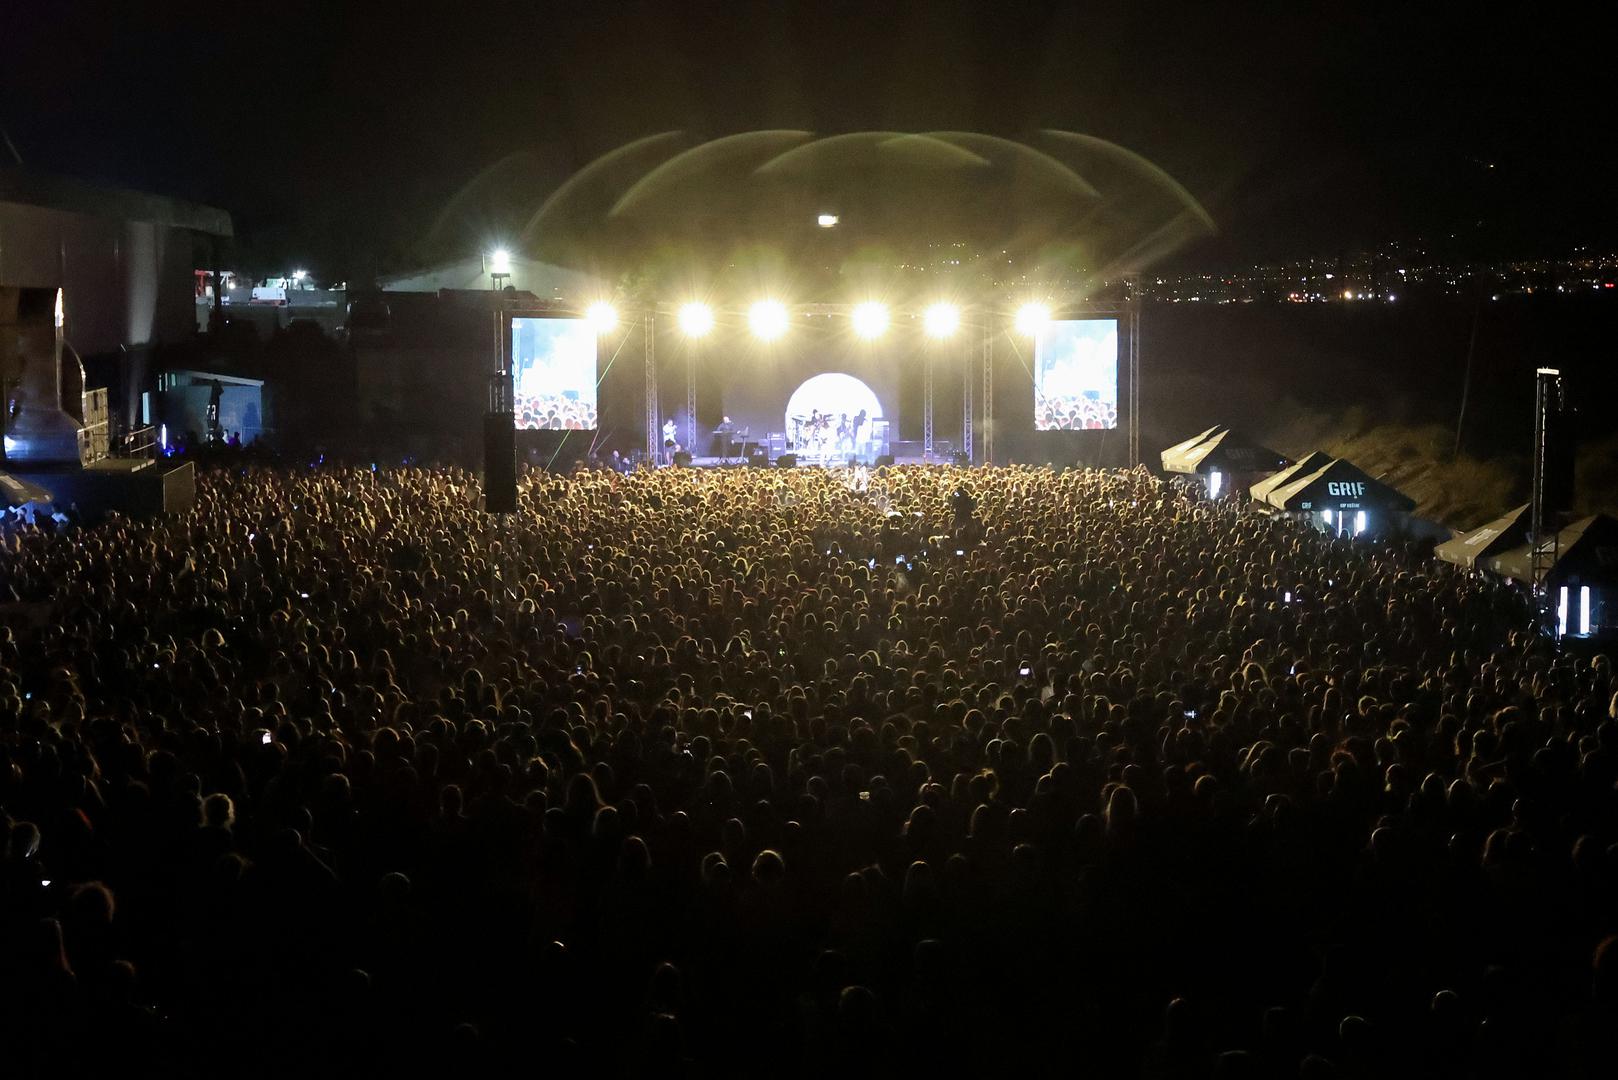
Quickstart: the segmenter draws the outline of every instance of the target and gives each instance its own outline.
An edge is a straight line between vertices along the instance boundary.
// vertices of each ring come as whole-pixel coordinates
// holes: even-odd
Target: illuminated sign
[[[1333,481],[1327,483],[1327,490],[1329,495],[1341,497],[1360,497],[1364,495],[1366,486],[1364,482],[1339,482]]]

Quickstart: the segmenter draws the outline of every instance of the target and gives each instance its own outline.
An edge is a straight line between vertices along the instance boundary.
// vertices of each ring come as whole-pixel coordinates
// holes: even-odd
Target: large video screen
[[[1049,322],[1036,339],[1034,376],[1035,427],[1038,431],[1109,429],[1118,427],[1118,324],[1116,319],[1082,319]]]
[[[515,424],[518,429],[589,430],[597,429],[597,334],[587,320],[579,318],[512,317],[510,355],[513,375]]]

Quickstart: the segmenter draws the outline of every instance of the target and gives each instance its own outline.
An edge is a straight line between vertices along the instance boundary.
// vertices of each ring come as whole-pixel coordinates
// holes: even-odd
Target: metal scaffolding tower
[[[693,452],[696,444],[697,422],[697,370],[696,351],[698,346],[691,340],[686,343],[687,376],[686,393],[686,410],[687,426],[685,448],[686,452]]]
[[[1560,434],[1551,429],[1561,422],[1563,388],[1559,369],[1542,367],[1536,370],[1535,422],[1532,470],[1530,539],[1531,549],[1531,585],[1541,618],[1554,630],[1556,626],[1555,602],[1547,580],[1559,557],[1560,507],[1547,507],[1551,462],[1551,440]]]
[[[924,370],[923,439],[923,461],[932,462],[934,450],[934,387],[935,345],[930,343],[925,350],[923,362]]]
[[[1129,384],[1129,463],[1132,468],[1140,464],[1140,306],[1141,291],[1138,273],[1125,274],[1127,335],[1127,365]]]
[[[659,425],[658,378],[655,353],[654,315],[649,311],[643,316],[643,334],[644,356],[646,443],[647,460],[654,465],[658,462],[661,443]]]
[[[967,464],[974,464],[974,373],[972,359],[974,350],[967,349],[964,354],[962,367],[963,383],[962,450]],[[987,351],[990,332],[986,324],[983,329],[983,349]]]

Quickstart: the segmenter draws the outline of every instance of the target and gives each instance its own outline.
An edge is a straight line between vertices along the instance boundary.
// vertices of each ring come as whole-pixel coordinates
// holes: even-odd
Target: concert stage
[[[688,463],[683,460],[677,464],[683,467],[701,468],[778,467],[820,467],[835,468],[859,465],[874,467],[881,465],[965,464],[964,460],[951,460],[954,455],[934,453],[929,458],[918,451],[900,454],[867,456],[821,457],[789,453],[772,458],[760,453],[746,458],[710,456],[692,456]]]
[[[1119,297],[1068,302],[1054,311],[1039,303],[959,309],[947,304],[786,304],[764,299],[746,307],[650,304],[626,317],[603,302],[581,311],[525,300],[499,301],[499,364],[490,377],[484,451],[486,482],[515,497],[506,461],[515,448],[531,465],[550,469],[585,461],[705,468],[912,464],[967,465],[1015,461],[1106,466],[1138,462],[1138,293],[1132,287]]]

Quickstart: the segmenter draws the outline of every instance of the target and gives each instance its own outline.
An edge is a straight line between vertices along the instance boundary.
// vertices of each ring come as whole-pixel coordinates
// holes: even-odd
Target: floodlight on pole
[[[773,341],[780,338],[786,333],[789,323],[789,314],[784,304],[773,300],[762,300],[753,304],[749,310],[748,317],[749,328],[756,337],[764,341]]]
[[[606,302],[599,302],[587,308],[586,317],[588,322],[597,333],[605,333],[611,330],[617,325],[618,315],[614,307]]]
[[[683,334],[689,338],[700,338],[706,336],[714,327],[714,316],[711,308],[706,304],[698,302],[690,302],[681,306],[678,312],[678,324]]]
[[[1017,313],[1015,324],[1018,332],[1026,336],[1036,336],[1041,333],[1050,319],[1050,311],[1045,305],[1037,303],[1030,303],[1022,306]]]
[[[873,340],[885,332],[889,321],[888,308],[883,304],[872,300],[855,305],[850,316],[855,335],[866,340]]]
[[[489,272],[494,275],[509,275],[511,271],[511,257],[509,251],[504,248],[497,248],[489,255]]]
[[[954,304],[944,303],[937,303],[928,307],[924,314],[924,329],[927,336],[934,339],[945,339],[953,336],[959,326],[960,317],[958,308]]]

